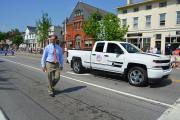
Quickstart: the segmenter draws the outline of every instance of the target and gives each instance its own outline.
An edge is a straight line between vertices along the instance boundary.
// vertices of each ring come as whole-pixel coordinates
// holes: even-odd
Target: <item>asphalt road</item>
[[[56,97],[54,98],[49,97],[47,91],[47,78],[46,74],[41,71],[40,61],[40,57],[31,56],[27,56],[17,55],[15,56],[0,56],[0,106],[6,114],[10,120],[155,120],[159,118],[163,113],[167,109],[179,98],[180,98],[180,71],[176,70],[173,72],[169,79],[167,79],[158,84],[145,87],[135,87],[131,86],[124,80],[116,75],[111,75],[104,72],[97,72],[87,73],[80,75],[74,74],[68,64],[65,64],[65,68],[61,73],[61,79],[56,88]]]

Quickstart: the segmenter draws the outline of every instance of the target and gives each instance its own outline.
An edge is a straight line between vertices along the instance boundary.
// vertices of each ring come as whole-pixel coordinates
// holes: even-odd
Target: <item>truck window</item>
[[[112,43],[108,43],[107,52],[107,53],[111,53],[122,54],[123,52],[121,48],[116,44]]]
[[[128,43],[120,43],[127,51],[129,53],[137,53],[141,52],[136,46]]]
[[[95,51],[98,52],[103,52],[104,47],[105,43],[97,43]]]

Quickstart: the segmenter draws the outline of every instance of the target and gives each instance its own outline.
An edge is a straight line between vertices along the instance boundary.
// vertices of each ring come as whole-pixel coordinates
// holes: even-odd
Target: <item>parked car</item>
[[[162,55],[150,53],[145,53],[143,52],[138,48],[132,44],[126,42],[110,41],[100,41],[96,42],[92,50],[93,51],[75,50],[68,50],[68,57],[67,59],[75,73],[82,73],[85,69],[98,70],[110,72],[117,73],[124,75],[128,80],[131,85],[138,86],[142,86],[150,82],[156,82],[160,80],[162,78],[166,77],[171,73],[170,62],[170,58],[171,57]]]

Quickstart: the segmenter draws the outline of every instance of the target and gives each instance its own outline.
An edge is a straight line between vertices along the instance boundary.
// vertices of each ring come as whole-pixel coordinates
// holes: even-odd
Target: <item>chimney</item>
[[[133,3],[133,0],[127,0],[127,5],[129,5]]]

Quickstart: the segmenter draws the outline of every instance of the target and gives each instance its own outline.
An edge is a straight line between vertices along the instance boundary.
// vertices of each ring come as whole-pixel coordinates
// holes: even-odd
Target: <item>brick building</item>
[[[78,49],[82,49],[91,48],[94,43],[93,38],[89,36],[88,36],[84,33],[82,28],[84,20],[85,22],[91,14],[98,11],[102,16],[103,16],[109,13],[105,11],[100,9],[87,4],[82,2],[78,2],[76,6],[70,16],[67,23],[66,28],[66,44],[68,49],[72,49],[73,48]]]

